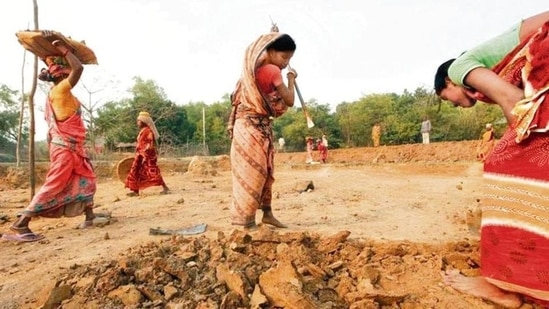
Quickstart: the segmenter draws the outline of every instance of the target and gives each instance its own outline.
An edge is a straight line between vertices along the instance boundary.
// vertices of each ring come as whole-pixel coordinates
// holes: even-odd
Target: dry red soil
[[[286,230],[262,226],[257,231],[247,232],[230,224],[231,180],[228,156],[198,158],[162,159],[159,165],[173,194],[159,195],[161,188],[149,188],[138,197],[128,197],[122,183],[113,175],[118,158],[95,163],[99,180],[96,198],[96,212],[110,215],[110,224],[85,230],[74,229],[83,218],[37,219],[31,222],[32,229],[47,236],[44,240],[32,243],[0,242],[0,308],[214,308],[497,308],[493,304],[461,294],[442,284],[440,273],[442,269],[457,268],[467,275],[479,274],[479,260],[476,210],[481,197],[482,165],[475,160],[476,141],[330,150],[328,164],[305,164],[305,153],[281,153],[276,155],[276,163],[273,210],[278,218],[289,226]],[[28,176],[24,171],[0,166],[0,217],[0,233],[7,232],[11,223],[29,201]],[[206,232],[195,235],[151,235],[150,228],[177,230],[198,224],[207,224]],[[48,164],[40,164],[37,169],[37,180],[43,179]],[[315,185],[314,191],[300,193],[311,180]]]

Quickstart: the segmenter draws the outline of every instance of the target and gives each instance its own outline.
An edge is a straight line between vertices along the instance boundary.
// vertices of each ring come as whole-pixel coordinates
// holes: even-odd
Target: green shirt
[[[514,48],[519,44],[519,37],[522,20],[507,31],[496,37],[491,39],[460,55],[451,65],[448,70],[448,77],[456,84],[460,86],[465,86],[464,80],[468,73],[474,69],[479,67],[492,68],[498,63]]]

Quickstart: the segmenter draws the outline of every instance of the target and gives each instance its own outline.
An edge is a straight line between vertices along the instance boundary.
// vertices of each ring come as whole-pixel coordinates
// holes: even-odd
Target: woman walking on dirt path
[[[295,80],[297,76],[295,69],[289,69],[287,73],[288,86],[285,85],[280,71],[287,67],[296,47],[294,40],[288,35],[273,31],[267,35],[262,35],[246,49],[242,74],[231,97],[232,103],[232,110],[228,126],[228,130],[232,140],[231,147],[231,158],[233,193],[233,200],[230,208],[231,220],[232,225],[241,225],[248,229],[256,227],[255,215],[258,208],[263,211],[262,223],[281,228],[287,227],[274,217],[271,206],[272,198],[272,187],[274,180],[274,145],[272,127],[272,122],[274,118],[282,115],[290,107],[294,105]]]
[[[521,305],[523,297],[529,298],[545,307],[549,306],[549,274],[547,270],[549,263],[549,209],[547,195],[549,187],[549,107],[548,95],[549,81],[549,11],[524,19],[506,32],[466,52],[456,59],[452,59],[444,63],[438,68],[435,78],[435,91],[442,99],[450,101],[456,106],[471,107],[479,100],[499,105],[507,119],[509,126],[504,135],[484,162],[484,174],[486,195],[481,204],[482,213],[480,242],[481,264],[480,277],[465,277],[456,270],[447,270],[443,275],[444,282],[459,291],[489,300],[504,307],[517,308]]]
[[[127,195],[130,196],[139,196],[139,191],[152,186],[162,186],[163,190],[159,194],[169,194],[170,190],[164,181],[157,163],[158,153],[157,154],[156,142],[159,138],[159,134],[149,112],[140,112],[137,118],[137,125],[140,129],[137,139],[136,152],[131,168],[126,179],[125,186],[131,190]]]
[[[86,130],[81,115],[81,104],[70,90],[78,83],[83,71],[83,66],[79,59],[72,53],[71,49],[63,44],[58,36],[50,31],[43,31],[42,35],[64,56],[52,56],[45,59],[48,68],[41,71],[38,77],[41,81],[54,82],[46,100],[45,116],[49,129],[47,138],[50,158],[50,167],[44,183],[20,217],[10,228],[15,234],[4,234],[2,239],[28,242],[43,239],[43,235],[33,233],[29,227],[30,219],[37,216],[56,218],[64,216],[70,217],[85,214],[85,220],[80,227],[85,228],[93,225],[94,213],[93,214],[94,196],[96,189],[96,177],[91,163],[84,149]]]
[[[327,163],[328,149],[324,144],[323,145],[322,139],[318,139],[317,142],[317,148],[319,152],[320,162],[323,163]]]

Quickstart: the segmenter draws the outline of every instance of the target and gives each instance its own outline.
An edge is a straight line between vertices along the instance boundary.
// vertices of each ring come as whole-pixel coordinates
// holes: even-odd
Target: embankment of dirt
[[[425,162],[447,162],[472,161],[476,160],[476,153],[477,141],[461,141],[459,142],[445,142],[426,144],[413,144],[394,146],[366,147],[329,150],[328,163],[339,165],[352,165],[394,163]],[[0,165],[0,190],[23,188],[28,188],[29,180],[28,166],[23,164],[20,168],[16,168],[12,165]],[[93,161],[97,177],[101,180],[117,179],[116,166],[121,159],[134,155],[130,153],[115,153],[109,160]],[[188,172],[193,157],[171,158],[164,158],[160,157],[158,162],[161,169],[165,173],[179,174]],[[291,153],[276,153],[275,158],[275,165],[284,164],[306,168],[306,154],[302,152],[295,152]],[[201,157],[202,161],[208,162],[207,167],[198,167],[199,169],[209,168],[215,171],[223,171],[230,170],[230,160],[227,154],[209,157]],[[49,164],[48,162],[36,162],[35,167],[35,174],[37,187],[43,183]],[[204,171],[198,170],[199,174]],[[318,157],[316,151],[314,156]]]

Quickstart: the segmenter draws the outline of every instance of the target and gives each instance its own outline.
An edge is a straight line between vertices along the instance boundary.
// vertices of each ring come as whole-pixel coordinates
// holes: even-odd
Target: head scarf
[[[48,68],[48,70],[49,74],[53,77],[56,78],[63,75],[67,75],[70,74],[71,70],[70,68],[65,67],[62,65],[53,65]]]
[[[40,74],[38,78],[41,80],[51,82],[57,78],[61,76],[70,74],[71,70],[70,66],[68,64],[63,57],[50,56],[43,59],[48,67],[41,70]]]
[[[255,41],[249,45],[245,52],[244,62],[241,77],[236,86],[232,96],[232,101],[233,105],[237,105],[243,103],[252,107],[256,114],[274,116],[279,116],[280,112],[273,110],[269,103],[266,102],[256,84],[255,77],[255,70],[264,64],[267,58],[266,49],[270,44],[283,35],[283,33],[275,32],[271,32],[267,34],[262,35]]]
[[[140,112],[137,118],[137,119],[149,127],[153,132],[155,140],[158,140],[159,136],[159,134],[155,125],[149,113],[144,111],[143,111],[141,112]]]
[[[68,64],[63,57],[58,57],[50,56],[45,59],[45,62],[48,66],[48,72],[51,76],[56,77],[57,77],[64,74],[67,75],[71,72],[71,69]]]

